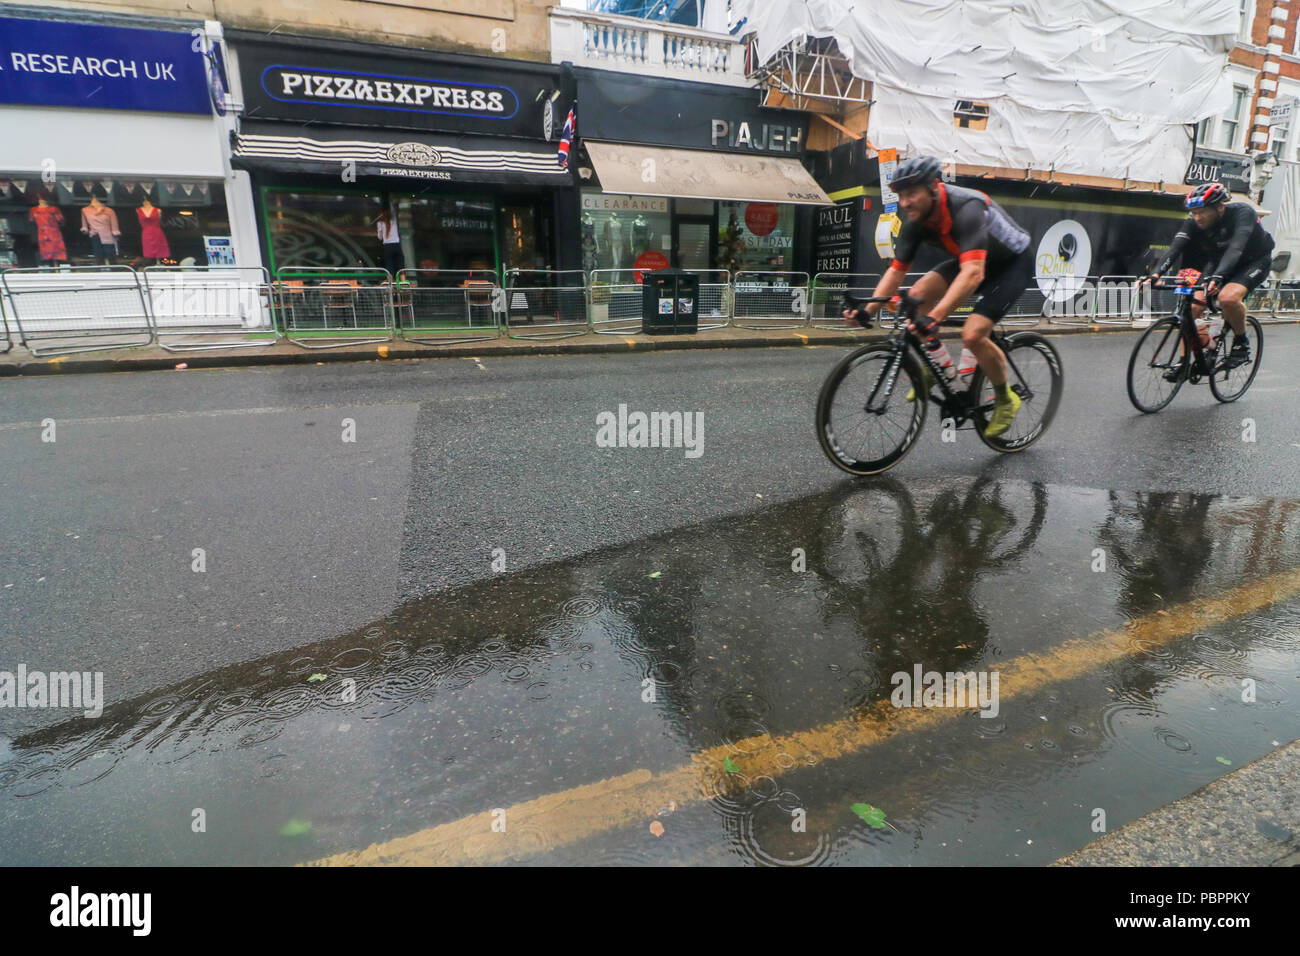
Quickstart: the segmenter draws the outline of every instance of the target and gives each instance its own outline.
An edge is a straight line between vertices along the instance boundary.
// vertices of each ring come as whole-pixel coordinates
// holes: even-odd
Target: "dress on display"
[[[37,225],[37,238],[39,250],[39,258],[43,261],[51,260],[66,261],[67,255],[60,227],[65,219],[57,206],[37,206],[29,209],[28,218]]]
[[[143,258],[165,259],[170,257],[169,245],[161,226],[161,211],[155,206],[148,214],[141,207],[136,210],[141,229],[142,254]]]

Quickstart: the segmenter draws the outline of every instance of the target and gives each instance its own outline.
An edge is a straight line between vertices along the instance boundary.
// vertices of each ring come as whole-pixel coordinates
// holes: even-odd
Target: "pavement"
[[[1052,864],[1061,866],[1300,866],[1300,739],[1140,818]]]
[[[504,337],[476,342],[430,346],[397,339],[381,344],[371,343],[328,348],[306,348],[281,339],[271,346],[187,352],[170,351],[156,345],[92,351],[60,356],[37,357],[15,340],[11,349],[0,356],[0,376],[173,369],[181,362],[192,368],[255,366],[418,359],[616,353],[677,350],[850,345],[887,337],[887,330],[833,331],[814,327],[754,330],[730,326],[689,335],[666,335],[587,333],[560,338],[516,339]],[[1016,326],[1055,335],[1133,331],[1129,325],[1055,325],[1042,318],[1033,326]],[[945,330],[941,338],[959,338],[960,332],[956,328]],[[200,339],[172,339],[181,344]],[[1276,324],[1296,324],[1299,318]],[[519,329],[529,335],[527,325]]]

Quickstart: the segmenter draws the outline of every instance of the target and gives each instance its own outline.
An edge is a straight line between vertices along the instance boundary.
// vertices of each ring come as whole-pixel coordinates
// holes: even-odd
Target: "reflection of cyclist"
[[[1205,273],[1208,295],[1216,295],[1224,317],[1234,332],[1234,341],[1226,363],[1230,368],[1250,362],[1249,345],[1245,321],[1246,315],[1245,299],[1268,275],[1274,243],[1272,238],[1262,227],[1255,211],[1245,203],[1227,202],[1231,195],[1221,183],[1213,182],[1194,187],[1188,194],[1184,204],[1190,213],[1172,242],[1164,260],[1143,282],[1158,278],[1176,265],[1186,264]],[[1193,315],[1199,319],[1204,310],[1205,296],[1198,291],[1193,302]]]
[[[899,288],[922,241],[940,247],[951,255],[911,286],[910,295],[922,300],[917,325],[910,326],[932,349],[943,348],[935,334],[940,323],[972,292],[979,296],[963,327],[962,342],[974,355],[995,391],[995,408],[985,435],[992,437],[1007,431],[1022,402],[1008,386],[1005,354],[989,339],[993,328],[1030,284],[1034,271],[1029,234],[982,192],[940,182],[941,164],[935,157],[921,156],[901,163],[890,183],[907,218],[895,247],[895,258],[877,286],[874,296],[892,296]],[[845,320],[861,322],[861,312],[845,311]],[[873,302],[862,311],[873,316],[881,304]],[[924,369],[927,389],[932,383],[928,369]]]

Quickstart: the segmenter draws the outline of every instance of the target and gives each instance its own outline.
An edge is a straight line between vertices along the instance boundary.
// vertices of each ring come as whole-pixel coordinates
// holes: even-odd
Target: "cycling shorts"
[[[1223,284],[1237,283],[1246,287],[1247,293],[1251,292],[1267,279],[1272,263],[1272,252],[1267,256],[1259,259],[1243,262],[1237,267],[1231,275],[1225,276]]]
[[[976,300],[971,313],[986,317],[995,322],[1002,319],[1027,289],[1034,284],[1034,257],[1030,249],[1026,248],[1020,255],[996,272],[987,271],[983,280],[975,291]],[[931,269],[950,285],[960,271],[960,262],[954,258],[942,262]]]

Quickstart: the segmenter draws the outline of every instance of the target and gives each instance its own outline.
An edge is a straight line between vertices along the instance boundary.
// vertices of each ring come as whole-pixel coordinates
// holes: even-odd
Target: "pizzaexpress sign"
[[[475,84],[418,77],[308,69],[294,66],[273,65],[262,72],[262,88],[269,97],[280,102],[324,106],[341,106],[508,120],[518,113],[520,105],[515,92],[508,87],[489,84]]]

